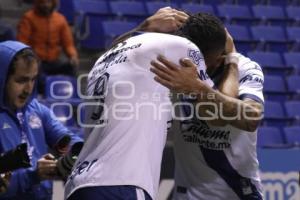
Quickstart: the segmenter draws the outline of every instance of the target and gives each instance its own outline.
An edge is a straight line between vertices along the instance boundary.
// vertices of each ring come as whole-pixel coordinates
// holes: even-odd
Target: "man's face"
[[[54,8],[54,4],[53,0],[36,0],[36,4],[40,14],[45,15],[43,16],[47,16],[49,15],[53,12]]]
[[[215,53],[212,53],[208,55],[205,57],[205,61],[207,68],[207,72],[210,77],[217,69],[217,68],[221,66],[224,61],[224,52],[223,50]]]
[[[6,85],[6,90],[5,88],[6,96],[6,102],[9,108],[13,110],[14,111],[23,107],[29,99],[33,91],[36,78],[37,78],[38,72],[38,64],[36,61],[30,62],[32,63],[28,65],[23,59],[19,59],[16,63],[15,69],[14,73],[9,76]]]

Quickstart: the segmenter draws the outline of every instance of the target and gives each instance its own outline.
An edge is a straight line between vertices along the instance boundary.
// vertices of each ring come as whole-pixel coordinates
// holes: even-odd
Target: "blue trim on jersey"
[[[251,99],[259,103],[264,104],[264,101],[262,99],[255,95],[246,93],[241,95],[240,94],[239,99],[242,100],[247,99],[245,98]]]
[[[256,187],[251,181],[251,179],[242,176],[232,167],[225,154],[224,151],[215,150],[207,149],[200,147],[200,149],[207,164],[210,167],[218,173],[218,174],[228,185],[236,194],[241,200],[263,200],[262,196],[258,191]]]
[[[119,199],[137,200],[137,196],[136,189],[139,187],[128,185],[119,186],[104,186],[86,187],[78,189],[66,200],[121,200]],[[144,192],[145,196],[145,200],[152,200],[148,193]]]

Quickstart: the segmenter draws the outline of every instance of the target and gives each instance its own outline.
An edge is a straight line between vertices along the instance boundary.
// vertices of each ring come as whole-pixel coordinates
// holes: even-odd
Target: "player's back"
[[[107,185],[135,185],[147,191],[154,200],[158,188],[161,160],[162,154],[166,139],[168,124],[171,120],[171,110],[172,108],[168,90],[153,80],[154,75],[150,72],[151,60],[156,59],[158,55],[163,55],[172,60],[173,62],[178,63],[180,58],[187,57],[191,51],[194,52],[193,56],[197,55],[198,66],[203,66],[201,70],[205,72],[205,67],[203,58],[200,52],[194,44],[187,40],[181,37],[171,35],[154,33],[145,33],[126,40],[107,52],[99,58],[89,75],[88,86],[88,96],[98,97],[87,110],[91,110],[89,118],[89,124],[91,124],[90,132],[77,162],[77,170],[84,162],[87,167],[80,173],[75,169],[72,174],[71,179],[72,184],[71,188],[67,188],[67,195],[77,187]]]

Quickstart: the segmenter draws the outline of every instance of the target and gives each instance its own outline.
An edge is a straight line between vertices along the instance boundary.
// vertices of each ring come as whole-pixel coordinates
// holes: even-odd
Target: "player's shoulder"
[[[250,73],[254,73],[258,75],[263,76],[263,74],[261,66],[256,62],[247,57],[242,54],[239,54],[239,62],[238,67],[239,65],[239,70],[240,76],[242,76]]]

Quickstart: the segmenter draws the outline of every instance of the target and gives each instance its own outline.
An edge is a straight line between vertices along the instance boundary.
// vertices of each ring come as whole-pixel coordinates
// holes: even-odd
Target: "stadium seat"
[[[181,5],[181,9],[188,12],[193,13],[204,12],[208,13],[215,14],[214,8],[210,5],[195,3],[182,3]]]
[[[288,118],[289,117],[299,120],[300,118],[300,101],[286,101],[285,103],[285,107]]]
[[[256,18],[262,21],[263,22],[273,22],[274,25],[278,25],[280,24],[284,25],[285,23],[286,18],[283,7],[282,6],[270,5],[254,5],[252,6],[253,16]]]
[[[74,126],[76,125],[74,117],[74,112],[73,107],[72,105],[67,103],[63,103],[59,102],[60,103],[54,103],[50,104],[50,109],[51,109],[53,113],[55,118],[61,122],[66,126]]]
[[[293,45],[291,49],[295,51],[299,51],[300,49],[300,27],[288,27],[286,28],[287,36],[288,40],[294,43],[293,44]]]
[[[247,26],[238,25],[226,24],[225,25],[227,29],[234,39],[236,48],[237,48],[239,52],[244,53],[248,52],[252,50],[252,39],[249,31],[247,27]]]
[[[285,7],[289,5],[290,5],[291,1],[289,0],[267,0],[268,4],[269,5],[273,5]]]
[[[129,22],[117,20],[112,20],[114,21],[103,21],[100,25],[102,26],[103,32],[103,38],[101,39],[105,39],[105,46],[107,47],[110,45],[114,38],[132,29],[138,25],[134,22]]]
[[[147,1],[146,4],[146,9],[148,13],[148,15],[151,15],[155,13],[158,9],[169,6],[173,8],[178,8],[178,5],[176,3],[166,2],[161,1],[157,1],[151,2],[153,1]]]
[[[286,66],[283,61],[281,54],[277,52],[267,52],[255,51],[253,52],[248,52],[248,57],[260,64],[265,74],[270,75],[276,75],[283,76],[286,74],[291,72],[294,68],[291,66]]]
[[[106,1],[88,0],[75,0],[74,2],[74,6],[75,12],[76,14],[80,13],[89,14],[109,15],[111,14],[111,10],[110,10],[109,6]]]
[[[293,21],[296,22],[300,21],[300,7],[292,6],[287,6],[286,8],[286,12],[288,19]]]
[[[250,25],[253,19],[252,13],[251,12],[248,6],[229,4],[224,4],[222,5],[218,5],[217,8],[218,13],[219,17],[226,19],[227,22],[237,21],[239,24]]]
[[[287,77],[286,78],[288,91],[296,94],[300,94],[300,76],[296,75],[292,75]]]
[[[283,130],[285,139],[287,143],[292,145],[295,146],[299,147],[300,145],[300,126],[293,126],[289,127],[285,127]]]
[[[282,106],[280,102],[272,101],[265,101],[264,110],[264,118],[267,119],[280,119],[280,120],[285,118],[285,114]]]
[[[300,74],[300,52],[287,52],[283,54],[284,56],[284,60],[286,65],[289,66],[293,67],[296,71],[297,74]]]
[[[268,100],[278,101],[282,102],[286,100],[287,100],[288,96],[287,97],[287,92],[284,80],[283,78],[279,76],[265,75],[264,78],[264,87],[263,89],[265,97]]]
[[[73,24],[74,20],[74,0],[65,0],[61,1],[58,1],[58,7],[59,12],[61,12],[66,18],[69,24]]]
[[[284,139],[279,129],[275,127],[260,127],[258,128],[257,141],[257,146],[259,147],[272,148],[285,147],[284,143]]]
[[[132,20],[136,22],[141,22],[147,15],[147,13],[143,2],[135,1],[121,0],[123,1],[109,1],[110,6],[112,13],[117,15],[118,16],[127,18],[128,20]]]
[[[236,0],[237,4],[241,5],[245,5],[250,6],[255,5],[257,2],[257,0]]]
[[[252,26],[250,29],[254,40],[258,41],[263,50],[268,50],[270,49],[282,52],[286,51],[288,47],[287,42],[287,38],[285,32],[285,30],[280,26],[273,26],[259,25],[257,26]]]
[[[289,40],[298,41],[300,41],[300,27],[287,27],[287,35]]]
[[[78,96],[77,87],[77,82],[76,78],[70,76],[66,76],[59,75],[55,76],[48,76],[46,77],[45,88],[45,97],[48,102],[54,102],[63,101],[71,103],[75,105],[81,102],[81,101]]]
[[[95,50],[104,49],[105,43],[102,37],[103,35],[103,31],[99,25],[102,21],[112,17],[112,15],[108,5],[106,1],[88,0],[75,0],[74,3],[75,12],[74,27],[75,34],[76,38],[79,42],[81,47]]]

